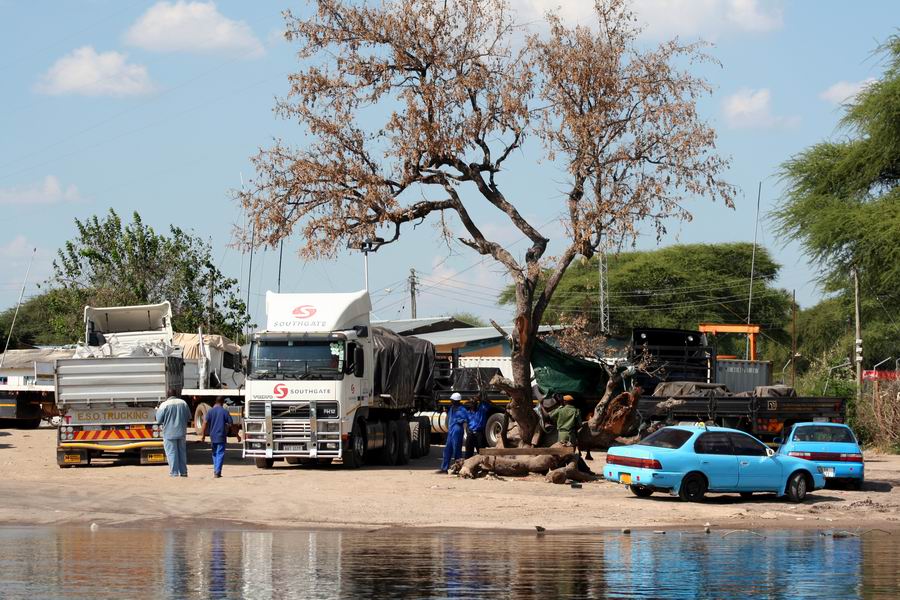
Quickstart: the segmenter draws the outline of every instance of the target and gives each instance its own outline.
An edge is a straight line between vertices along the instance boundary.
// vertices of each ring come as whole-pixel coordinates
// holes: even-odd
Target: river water
[[[835,537],[817,532],[703,532],[562,534],[491,532],[420,532],[408,530],[353,531],[165,530],[62,528],[0,528],[0,598],[35,600],[45,598],[211,598],[490,598],[542,599],[565,598],[733,598],[748,597],[829,599],[900,597],[900,536],[873,531],[858,537]]]

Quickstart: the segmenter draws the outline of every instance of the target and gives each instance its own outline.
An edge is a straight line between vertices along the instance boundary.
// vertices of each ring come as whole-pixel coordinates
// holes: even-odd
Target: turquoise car
[[[746,498],[757,492],[771,492],[795,502],[803,501],[808,492],[825,487],[823,468],[808,460],[777,453],[757,439],[739,430],[699,425],[689,427],[681,426],[665,427],[655,432],[637,444],[610,448],[603,471],[605,479],[628,486],[631,492],[639,497],[648,497],[655,492],[665,492],[677,496],[686,501],[700,502],[707,492],[728,493],[735,492]]]
[[[835,423],[814,422],[796,423],[778,450],[778,454],[812,461],[822,469],[826,481],[844,481],[855,489],[861,489],[865,478],[865,469],[863,453],[853,432],[847,425]]]

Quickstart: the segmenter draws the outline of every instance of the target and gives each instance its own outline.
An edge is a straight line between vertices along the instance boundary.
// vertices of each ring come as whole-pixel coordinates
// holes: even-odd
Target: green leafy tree
[[[451,316],[459,321],[469,324],[474,327],[485,327],[489,325],[487,321],[470,312],[457,312]]]
[[[131,223],[124,223],[113,209],[103,219],[94,216],[84,221],[76,220],[77,236],[58,251],[58,256],[53,265],[54,275],[49,283],[59,288],[49,311],[56,333],[80,338],[81,312],[84,305],[109,306],[155,303],[167,300],[172,304],[174,328],[179,331],[195,331],[199,325],[206,331],[235,337],[249,321],[245,304],[237,295],[237,280],[227,277],[213,264],[210,244],[172,225],[167,235],[158,233],[151,227],[143,223],[138,213],[134,212]]]
[[[74,343],[78,340],[82,321],[80,311],[69,308],[77,304],[76,298],[69,289],[50,289],[23,302],[20,308],[10,340],[10,349],[27,348],[44,345],[58,345]],[[15,312],[14,306],[0,312],[0,343],[4,343],[9,334]]]
[[[677,245],[651,251],[625,252],[608,257],[608,275],[611,335],[628,335],[633,327],[695,328],[701,323],[746,323],[753,244],[745,243]],[[750,322],[763,326],[765,335],[759,349],[772,360],[789,355],[790,338],[785,329],[790,317],[791,301],[789,292],[771,286],[780,269],[766,249],[757,247]],[[544,318],[545,325],[573,322],[581,316],[581,327],[599,337],[599,312],[598,265],[596,259],[573,265],[564,276]],[[721,337],[718,348],[721,353],[743,355],[744,339]],[[508,287],[500,296],[500,303],[512,303],[514,290]]]
[[[772,214],[781,234],[787,239],[798,242],[820,270],[819,284],[829,297],[804,319],[813,329],[802,333],[808,347],[801,351],[813,355],[824,350],[823,346],[839,346],[847,356],[852,352],[853,334],[847,331],[846,323],[853,315],[852,271],[856,270],[860,281],[865,363],[870,365],[888,356],[900,354],[900,189],[900,37],[895,35],[879,49],[885,60],[885,70],[881,79],[864,88],[846,107],[840,126],[843,135],[840,139],[818,143],[794,156],[782,165],[781,174],[787,186],[785,198]]]

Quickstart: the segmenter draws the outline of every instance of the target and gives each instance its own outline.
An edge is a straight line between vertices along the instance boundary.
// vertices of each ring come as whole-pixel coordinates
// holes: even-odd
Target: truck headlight
[[[340,422],[319,422],[318,427],[319,431],[335,433],[340,431]]]
[[[258,433],[263,431],[264,427],[264,423],[260,422],[249,422],[245,423],[247,433]]]

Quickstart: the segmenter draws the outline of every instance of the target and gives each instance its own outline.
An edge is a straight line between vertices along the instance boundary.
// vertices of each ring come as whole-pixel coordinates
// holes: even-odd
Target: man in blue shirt
[[[157,423],[160,427],[167,461],[170,467],[170,477],[187,477],[187,465],[186,432],[188,424],[191,420],[190,410],[186,402],[175,395],[175,390],[170,390],[168,399],[161,403],[156,412]]]
[[[467,420],[469,436],[466,438],[465,451],[465,458],[471,458],[478,450],[487,446],[487,442],[485,432],[486,421],[490,412],[491,404],[486,399],[481,398],[478,403],[471,399],[467,404]]]
[[[462,457],[462,444],[464,432],[467,425],[467,411],[461,402],[462,398],[460,393],[453,393],[450,398],[451,404],[447,417],[447,425],[448,429],[447,438],[443,454],[443,458],[441,466],[437,473],[446,474],[452,462]]]
[[[205,442],[205,437],[209,434],[212,451],[212,458],[214,470],[214,477],[219,478],[221,474],[227,442],[227,437],[233,425],[233,420],[228,411],[224,407],[224,399],[217,397],[215,405],[205,416],[201,442]],[[237,439],[240,443],[240,435]]]

